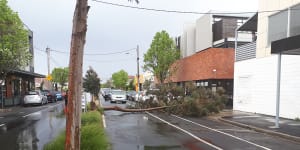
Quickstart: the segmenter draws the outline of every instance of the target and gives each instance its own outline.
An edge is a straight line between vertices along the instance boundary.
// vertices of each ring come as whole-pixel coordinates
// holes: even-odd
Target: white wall
[[[196,30],[195,26],[196,28],[195,24],[190,24],[186,29],[187,34],[186,35],[187,41],[187,45],[186,56],[190,56],[194,54],[195,52],[195,34]]]
[[[268,57],[252,59],[235,63],[234,86],[234,98],[233,109],[242,111],[260,113],[274,116],[276,111],[276,102],[277,68],[277,55],[273,55]],[[300,56],[288,56],[284,55],[282,58],[282,67],[281,90],[280,117],[294,119],[300,116]]]
[[[199,18],[196,22],[196,52],[207,49],[208,48],[212,47],[213,38],[212,25],[212,15],[210,14],[206,14]]]

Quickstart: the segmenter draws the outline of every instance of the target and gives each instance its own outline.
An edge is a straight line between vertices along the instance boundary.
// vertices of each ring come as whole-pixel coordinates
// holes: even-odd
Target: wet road
[[[113,150],[175,150],[179,149],[186,150],[209,150],[213,149],[236,150],[267,150],[271,149],[278,150],[285,149],[294,150],[298,150],[300,146],[300,143],[297,143],[276,137],[237,127],[223,123],[218,121],[205,118],[181,118],[177,116],[158,113],[125,113],[114,111],[107,111],[105,114],[107,128],[106,131],[111,141]],[[112,104],[102,101],[104,105],[118,105],[124,107],[126,106],[123,104]]]
[[[22,108],[18,111],[14,113],[9,114],[4,117],[1,117],[0,122],[1,120],[0,133],[0,149],[7,150],[41,150],[45,144],[49,142],[54,138],[62,131],[65,129],[65,118],[63,112],[64,102],[59,102],[57,103],[53,103],[41,106],[37,106]]]

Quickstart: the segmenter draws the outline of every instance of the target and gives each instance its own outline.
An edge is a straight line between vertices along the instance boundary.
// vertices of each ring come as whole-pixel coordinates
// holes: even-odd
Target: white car
[[[127,98],[126,91],[118,90],[112,90],[110,93],[110,101],[111,103],[115,103],[119,102],[126,103],[127,99],[125,98]]]
[[[41,105],[46,104],[48,103],[47,96],[43,95],[44,94],[40,91],[30,91],[24,96],[23,103],[24,101],[24,106],[25,106],[29,104],[37,104]]]

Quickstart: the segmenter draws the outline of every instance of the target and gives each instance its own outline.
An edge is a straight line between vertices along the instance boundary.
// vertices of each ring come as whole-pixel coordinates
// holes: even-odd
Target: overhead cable
[[[150,8],[140,7],[125,5],[115,3],[107,2],[99,0],[92,0],[92,1],[104,4],[116,6],[121,7],[136,9],[142,10],[153,11],[161,12],[172,13],[190,14],[221,14],[243,14],[258,13],[256,12],[225,12],[203,12],[187,11],[172,10],[160,9]],[[257,12],[259,13],[276,12],[282,11],[287,9],[282,9],[284,10],[269,10]]]

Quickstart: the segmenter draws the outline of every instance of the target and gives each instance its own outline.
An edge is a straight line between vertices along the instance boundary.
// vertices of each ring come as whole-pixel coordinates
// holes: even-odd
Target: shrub
[[[81,119],[81,125],[83,126],[91,124],[101,124],[102,122],[101,118],[100,120],[101,115],[100,117],[99,112],[95,111],[92,111],[82,114]]]
[[[82,114],[81,119],[81,146],[80,144],[81,149],[88,150],[103,150],[111,148],[108,142],[103,128],[102,127],[102,121],[100,113],[97,111],[93,111]],[[64,131],[55,139],[51,142],[44,146],[44,150],[64,150],[65,138],[65,131]]]

